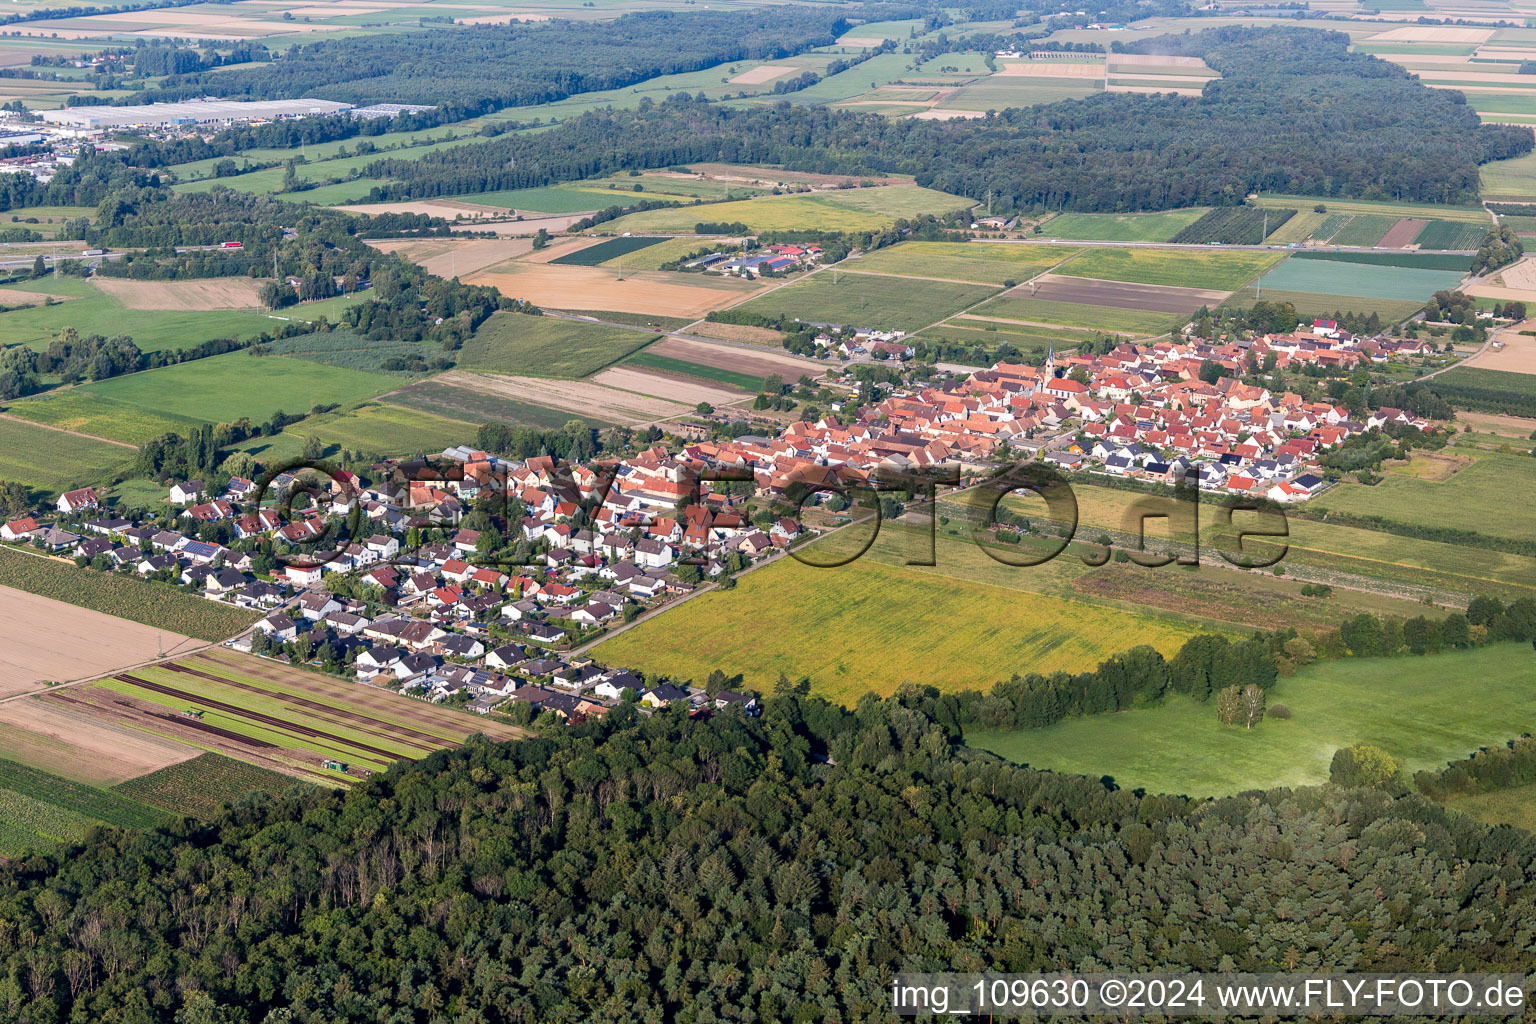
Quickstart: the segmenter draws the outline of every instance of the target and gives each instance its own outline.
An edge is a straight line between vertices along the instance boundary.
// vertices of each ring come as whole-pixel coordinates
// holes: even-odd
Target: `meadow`
[[[913,331],[933,324],[979,302],[997,290],[989,286],[933,281],[915,287],[912,281],[901,278],[841,271],[834,268],[815,272],[805,278],[732,308],[769,317],[784,316],[811,323],[836,323],[876,329]]]
[[[11,419],[0,419],[0,480],[15,481],[50,495],[80,486],[100,483],[125,470],[136,454],[131,449]]]
[[[344,403],[373,396],[398,386],[398,378],[283,356],[255,357],[248,351],[239,351],[86,384],[80,390],[143,408],[214,423],[230,422],[245,416],[256,422],[268,420],[274,412],[305,413],[317,404]]]
[[[610,422],[591,415],[576,417],[567,411],[533,404],[429,380],[410,385],[384,398],[386,404],[437,415],[449,420],[460,420],[473,423],[496,422],[545,430],[558,430],[572,419],[581,418],[594,427],[610,426]]]
[[[1426,302],[1435,291],[1456,287],[1465,275],[1463,271],[1381,266],[1359,263],[1344,264],[1329,260],[1289,260],[1263,276],[1259,283],[1263,290],[1290,291],[1366,298]]]
[[[1536,493],[1536,460],[1527,456],[1482,454],[1444,480],[1401,472],[1387,472],[1379,483],[1368,487],[1351,481],[1339,484],[1311,501],[1318,508],[1363,516],[1372,516],[1416,526],[1453,528],[1521,540],[1536,540],[1536,513],[1525,507],[1511,508],[1510,495]],[[1451,468],[1447,460],[1438,460],[1439,464]],[[1429,461],[1420,456],[1414,460],[1420,463]]]
[[[615,207],[630,207],[650,197],[642,194],[616,192],[600,194],[589,190],[566,186],[550,186],[483,193],[453,197],[460,200],[486,206],[556,215],[580,213]]]
[[[1063,213],[1041,224],[1041,233],[1052,238],[1093,241],[1126,241],[1167,242],[1182,230],[1200,219],[1208,210],[1204,207],[1139,214]]]
[[[1175,315],[1119,308],[1032,299],[1022,295],[1011,294],[998,297],[970,311],[968,316],[988,317],[1039,324],[1141,335],[1164,334],[1188,318]]]
[[[214,642],[238,634],[260,616],[232,605],[215,603],[181,588],[124,575],[81,569],[72,564],[0,548],[0,586],[8,587],[123,618],[186,636]]]
[[[267,354],[284,355],[337,367],[379,373],[404,374],[408,371],[387,369],[386,365],[397,359],[428,361],[441,358],[441,351],[425,343],[363,337],[343,328],[278,339],[263,346]]]
[[[894,185],[775,196],[728,202],[671,207],[628,214],[595,228],[603,234],[652,231],[671,232],[692,232],[698,223],[742,223],[752,232],[803,229],[831,231],[862,231],[887,227],[898,219],[908,219],[924,214],[944,214],[971,206],[970,200],[913,185]]]
[[[1536,151],[1522,156],[1483,164],[1480,168],[1481,189],[1485,199],[1493,201],[1522,202],[1536,201]]]
[[[844,265],[857,272],[881,273],[1000,285],[1023,282],[1078,254],[1082,249],[1068,246],[938,242],[905,242],[869,252]]]
[[[493,315],[482,324],[461,350],[458,361],[461,366],[525,375],[576,378],[588,376],[655,341],[657,334],[548,316],[532,316],[501,311]]]
[[[399,455],[428,454],[461,444],[473,444],[478,424],[394,405],[369,402],[352,409],[310,417],[287,428],[284,433],[301,438],[315,438],[321,442],[328,456],[338,449],[381,455]]]
[[[1287,720],[1268,718],[1252,730],[1226,728],[1217,723],[1214,705],[1173,696],[1160,706],[1074,720],[1037,730],[966,733],[967,744],[1037,768],[1113,778],[1120,787],[1201,796],[1223,795],[1248,789],[1325,783],[1333,752],[1354,743],[1374,743],[1403,761],[1409,774],[1461,759],[1482,746],[1528,731],[1536,717],[1536,693],[1529,684],[1536,657],[1526,644],[1505,644],[1430,656],[1317,663],[1280,682],[1269,692],[1269,705],[1284,704],[1294,716]]]
[[[1487,824],[1504,824],[1536,832],[1536,783],[1507,789],[1452,798],[1446,801],[1446,806],[1467,814]]]
[[[1072,276],[1165,286],[1190,287],[1229,291],[1239,287],[1280,262],[1283,257],[1277,254],[1245,251],[1206,252],[1183,250],[1103,248],[1089,250],[1071,261],[1062,271]]]
[[[64,388],[12,403],[4,408],[5,414],[45,425],[126,443],[138,445],[169,432],[187,433],[198,421],[116,401],[75,388]]]

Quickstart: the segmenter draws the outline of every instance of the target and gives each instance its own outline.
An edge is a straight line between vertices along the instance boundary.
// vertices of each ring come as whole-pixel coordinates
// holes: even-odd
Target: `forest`
[[[771,7],[748,11],[646,12],[629,14],[610,22],[556,22],[427,29],[421,32],[387,33],[321,41],[296,48],[265,67],[172,77],[138,100],[172,100],[204,95],[211,90],[230,99],[315,97],[362,104],[379,102],[452,106],[461,118],[508,107],[552,102],[578,93],[619,88],[657,76],[695,71],[730,61],[780,58],[833,42],[848,26],[842,11],[802,7]]]
[[[532,187],[626,171],[702,162],[763,163],[822,173],[913,175],[921,185],[971,197],[986,194],[1016,209],[1134,211],[1205,205],[1232,206],[1254,190],[1438,202],[1468,201],[1478,195],[1478,164],[1530,152],[1534,140],[1529,127],[1483,124],[1457,93],[1427,88],[1396,65],[1348,50],[1345,34],[1288,28],[1220,28],[1144,41],[1137,47],[1201,56],[1225,77],[1208,85],[1203,97],[1107,93],[1041,106],[1007,109],[980,120],[923,121],[789,104],[737,109],[678,94],[662,104],[592,112],[542,133],[515,133],[410,160],[384,159],[364,169],[364,176],[391,179],[371,192],[380,201]]]
[[[884,986],[895,970],[1423,970],[1427,961],[1462,970],[1526,970],[1536,897],[1536,838],[1511,828],[1490,828],[1415,795],[1326,787],[1256,793],[1207,802],[1118,791],[1094,780],[1028,770],[955,744],[920,707],[934,695],[919,686],[845,710],[782,685],[756,720],[732,712],[698,723],[677,710],[633,722],[626,707],[605,720],[498,745],[474,736],[463,748],[393,768],[343,793],[302,786],[278,796],[252,795],[210,822],[183,821],[148,832],[100,830],[79,846],[0,865],[0,1017],[23,1024],[79,1020],[333,1024],[350,1021],[848,1021],[887,1017]]]

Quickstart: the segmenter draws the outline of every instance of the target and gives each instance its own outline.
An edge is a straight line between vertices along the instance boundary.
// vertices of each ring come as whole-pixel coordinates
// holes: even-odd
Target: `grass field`
[[[473,444],[478,424],[445,417],[421,410],[409,410],[399,406],[369,402],[356,408],[309,418],[288,427],[285,433],[304,438],[313,437],[324,443],[328,456],[333,448],[380,455],[430,454],[459,444]]]
[[[579,213],[619,206],[628,207],[650,197],[643,194],[612,192],[599,193],[573,188],[555,186],[502,191],[454,197],[458,199],[476,204],[557,215]]]
[[[1041,227],[1042,235],[1055,239],[1098,241],[1132,241],[1167,242],[1181,230],[1198,220],[1208,211],[1205,207],[1138,214],[1064,213],[1045,222]]]
[[[674,207],[628,214],[598,227],[603,234],[644,231],[691,232],[698,223],[742,223],[752,232],[801,229],[833,231],[860,231],[890,226],[894,221],[929,214],[942,214],[971,206],[970,200],[913,185],[895,185],[870,188],[766,197],[731,202]]]
[[[1314,197],[1269,193],[1264,193],[1254,201],[1257,205],[1275,208],[1290,208],[1310,211],[1315,204],[1324,204],[1328,215],[1351,215],[1378,216],[1394,220],[1406,217],[1416,217],[1490,224],[1491,220],[1487,211],[1479,206],[1448,206],[1384,200],[1358,200],[1333,197]]]
[[[1420,311],[1428,297],[1421,301],[1365,298],[1365,297],[1274,289],[1264,286],[1259,297],[1272,303],[1288,302],[1295,306],[1299,320],[1328,316],[1336,312],[1378,313],[1384,320],[1391,322],[1404,319]],[[1221,305],[1231,307],[1248,307],[1255,301],[1254,288],[1245,288],[1231,296]]]
[[[193,759],[129,780],[114,787],[115,792],[140,803],[176,814],[207,819],[213,817],[223,805],[257,792],[280,793],[291,787],[305,785],[296,778],[207,751]]]
[[[1072,276],[1157,285],[1202,288],[1227,291],[1237,288],[1279,262],[1283,257],[1277,254],[1237,250],[1217,252],[1147,249],[1106,248],[1090,250],[1072,260],[1063,272]]]
[[[284,355],[348,369],[409,375],[409,371],[385,370],[390,361],[400,359],[425,361],[440,358],[440,351],[427,344],[417,342],[363,337],[345,329],[336,329],[276,340],[264,346],[269,354]]]
[[[370,397],[400,385],[399,378],[283,356],[254,357],[247,351],[239,351],[84,385],[80,390],[134,406],[214,423],[248,417],[257,422],[268,420],[274,412],[303,413],[318,404],[344,403]]]
[[[611,260],[618,260],[627,254],[639,251],[668,240],[664,237],[650,237],[641,236],[614,238],[564,255],[549,261],[552,265],[599,266]]]
[[[1510,513],[1510,495],[1536,493],[1536,460],[1524,455],[1482,455],[1462,467],[1451,459],[1432,460],[1419,458],[1413,461],[1455,472],[1446,479],[1435,479],[1403,472],[1388,472],[1378,484],[1369,487],[1351,482],[1334,487],[1313,500],[1317,507],[1358,515],[1376,516],[1412,525],[1448,527],[1515,539],[1536,540],[1536,516]]]
[[[1331,260],[1300,259],[1289,260],[1263,276],[1259,284],[1263,290],[1290,291],[1378,299],[1427,301],[1436,290],[1454,288],[1465,275],[1464,271],[1420,269],[1405,267],[1375,266],[1363,263],[1343,263]]]
[[[937,281],[923,282],[920,287],[903,278],[824,270],[734,308],[771,317],[781,315],[813,323],[836,323],[876,329],[914,331],[942,320],[986,298],[996,290],[988,286]]]
[[[1327,780],[1329,762],[1336,749],[1360,742],[1376,744],[1404,761],[1409,774],[1463,758],[1479,747],[1531,729],[1536,722],[1536,691],[1529,685],[1536,658],[1527,644],[1509,644],[1432,656],[1320,663],[1278,683],[1268,701],[1286,705],[1295,716],[1289,720],[1267,719],[1252,731],[1224,728],[1216,722],[1215,706],[1172,697],[1162,706],[1076,720],[1038,730],[967,734],[967,743],[1034,767],[1094,776],[1109,775],[1122,787],[1202,796],[1232,793],[1247,789],[1316,784]]]
[[[1481,189],[1485,199],[1496,201],[1525,202],[1536,200],[1536,152],[1510,159],[1495,161],[1481,165],[1480,169]]]
[[[551,316],[531,316],[515,313],[496,313],[483,323],[462,349],[458,360],[461,366],[525,375],[575,378],[588,376],[651,343],[657,336],[646,332],[568,320]]]
[[[996,298],[971,311],[969,315],[1044,324],[1144,335],[1154,335],[1166,332],[1187,319],[1176,315],[1119,308],[1046,301],[1010,295]]]
[[[420,758],[436,749],[458,746],[470,732],[483,732],[505,740],[517,734],[514,729],[467,714],[411,700],[394,693],[228,651],[215,650],[171,664],[139,669],[93,685],[180,712],[190,707],[203,711],[202,723],[286,750],[316,755],[311,764],[326,757],[378,771],[396,760]]]
[[[1424,227],[1415,240],[1416,244],[1425,249],[1475,250],[1479,247],[1490,225],[1442,220],[1434,220]]]
[[[214,641],[236,635],[260,616],[231,605],[215,603],[181,588],[122,575],[80,569],[71,563],[38,557],[0,547],[0,586],[8,587],[149,625],[185,636]]]
[[[676,373],[728,385],[752,393],[761,392],[765,378],[722,368],[655,354],[651,352],[640,352],[624,360],[624,365],[654,369],[668,373]]]
[[[130,449],[10,419],[0,419],[0,480],[15,481],[50,495],[79,486],[99,483],[126,468],[136,454]]]
[[[429,380],[407,386],[384,399],[386,404],[432,413],[450,420],[461,420],[477,424],[491,421],[546,430],[557,430],[573,419],[580,418],[592,426],[599,427],[612,425],[609,421],[590,415],[578,417],[567,411],[527,403],[443,384]]]
[[[1397,217],[1377,215],[1356,215],[1331,236],[1330,241],[1334,245],[1367,247],[1376,245],[1397,221]]]
[[[858,272],[871,272],[1003,285],[1009,281],[1022,282],[1081,252],[1080,248],[1068,246],[937,242],[905,242],[869,252],[845,265]]]
[[[197,421],[116,401],[75,388],[67,388],[12,403],[3,409],[6,414],[34,422],[137,445],[169,432],[186,433]]]

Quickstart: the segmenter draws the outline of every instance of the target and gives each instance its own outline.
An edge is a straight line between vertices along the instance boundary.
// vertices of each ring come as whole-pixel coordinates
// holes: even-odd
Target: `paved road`
[[[1043,235],[1038,237],[1001,239],[971,238],[967,242],[983,244],[1059,245],[1068,244],[1097,247],[1110,247],[1201,250],[1205,251],[1242,250],[1288,252],[1380,252],[1401,254],[1407,251],[1402,249],[1326,246],[1302,246],[1254,244],[1218,244],[1157,242],[1078,240],[1053,238]],[[1411,251],[1420,253],[1475,256],[1474,250],[1433,250],[1420,249]]]

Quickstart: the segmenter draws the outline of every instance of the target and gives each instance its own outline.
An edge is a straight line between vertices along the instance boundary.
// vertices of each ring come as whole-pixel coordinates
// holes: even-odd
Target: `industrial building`
[[[261,101],[198,100],[131,106],[90,106],[41,111],[40,115],[48,122],[82,130],[138,128],[162,128],[203,124],[227,124],[250,121],[333,114],[352,109],[350,104],[324,100],[304,99]]]

